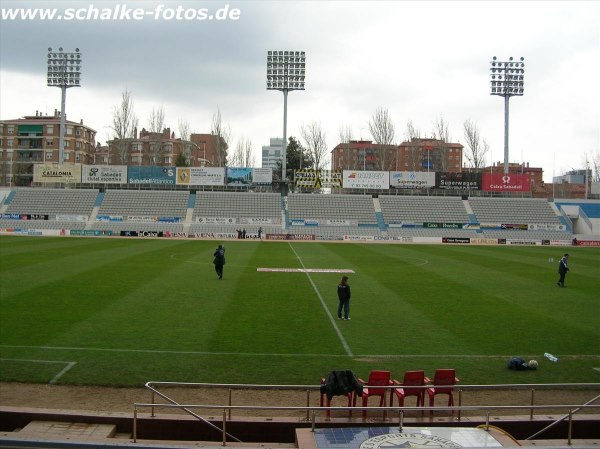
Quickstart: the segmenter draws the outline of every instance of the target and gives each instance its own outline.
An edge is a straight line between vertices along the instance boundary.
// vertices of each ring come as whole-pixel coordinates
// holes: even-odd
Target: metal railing
[[[226,432],[226,422],[232,420],[232,411],[305,411],[306,421],[310,421],[314,431],[317,413],[325,413],[331,411],[382,411],[384,415],[391,412],[398,413],[398,426],[402,429],[405,412],[423,411],[451,411],[453,418],[456,411],[456,419],[460,422],[462,412],[471,411],[486,412],[486,428],[489,428],[490,411],[504,412],[508,411],[528,410],[530,418],[533,421],[535,410],[567,410],[569,412],[527,439],[532,439],[568,418],[568,437],[570,445],[572,430],[572,419],[574,414],[582,410],[600,410],[600,405],[592,404],[600,399],[600,394],[584,404],[571,404],[567,405],[553,404],[535,404],[535,392],[542,390],[600,390],[600,383],[558,384],[514,384],[468,385],[454,386],[454,390],[458,395],[458,405],[453,407],[389,407],[320,407],[311,406],[311,392],[317,391],[320,397],[321,385],[274,385],[162,382],[150,381],[144,386],[151,391],[151,403],[134,403],[133,441],[137,442],[137,421],[139,408],[150,408],[151,417],[155,417],[155,408],[177,409],[187,413],[216,430],[222,433],[223,445],[225,445],[228,437],[233,441],[240,442],[240,440]],[[306,406],[267,406],[233,405],[233,391],[245,391],[251,390],[268,391],[278,390],[287,391],[301,391],[306,393]],[[228,403],[216,405],[180,404],[163,392],[159,391],[159,387],[228,389]],[[510,405],[462,406],[463,392],[478,391],[505,391],[521,390],[529,392],[529,405]],[[194,410],[223,410],[222,427],[220,428],[198,414]],[[376,388],[395,390],[403,385],[391,385],[389,386],[377,386]],[[422,386],[409,386],[415,389],[425,389],[435,387],[435,385],[426,385]],[[156,402],[156,395],[164,399],[169,404],[160,404]],[[447,384],[439,387],[448,388]]]

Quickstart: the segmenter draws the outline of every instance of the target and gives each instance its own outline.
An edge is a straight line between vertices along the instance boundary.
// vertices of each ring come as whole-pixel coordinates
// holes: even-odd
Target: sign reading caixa
[[[511,174],[489,173],[483,173],[482,178],[482,191],[510,191],[521,192],[530,191],[530,174]]]

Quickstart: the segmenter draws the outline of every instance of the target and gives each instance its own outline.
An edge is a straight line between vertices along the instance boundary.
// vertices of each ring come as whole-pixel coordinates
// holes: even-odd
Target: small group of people
[[[247,234],[247,232],[245,228],[241,229],[236,229],[238,239],[242,239],[251,238],[251,234]],[[262,227],[259,227],[257,231],[257,235],[258,239],[262,239],[262,231],[263,233]]]

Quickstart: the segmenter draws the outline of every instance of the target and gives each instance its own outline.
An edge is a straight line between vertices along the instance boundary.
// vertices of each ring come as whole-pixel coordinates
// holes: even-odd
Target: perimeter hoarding
[[[512,174],[490,173],[484,173],[482,177],[482,190],[487,191],[499,191],[526,192],[530,191],[530,174]]]
[[[342,188],[343,183],[342,180],[342,171],[338,170],[322,170],[304,169],[294,170],[294,182],[296,187],[312,188],[316,189],[325,188]]]
[[[177,167],[177,185],[197,185],[220,186],[225,186],[225,167]]]
[[[343,188],[375,189],[388,189],[390,184],[389,181],[389,172],[385,171],[365,171],[343,170]]]
[[[81,182],[81,164],[34,164],[33,181],[39,183],[77,183]]]
[[[271,184],[273,180],[272,172],[272,168],[253,168],[253,184]]]
[[[226,184],[229,186],[248,186],[252,185],[253,181],[253,175],[252,168],[232,167],[226,167]]]
[[[436,185],[438,189],[449,190],[480,190],[482,181],[481,173],[460,172],[452,173],[441,173],[439,171],[436,175]]]
[[[175,185],[175,181],[176,167],[148,166],[128,166],[128,183],[133,184],[162,184]]]
[[[390,172],[390,188],[405,188],[409,189],[430,188],[435,188],[435,172],[426,172],[392,171]]]
[[[84,183],[98,183],[121,184],[127,184],[127,175],[128,171],[127,166],[113,166],[91,165],[82,165],[81,182]]]

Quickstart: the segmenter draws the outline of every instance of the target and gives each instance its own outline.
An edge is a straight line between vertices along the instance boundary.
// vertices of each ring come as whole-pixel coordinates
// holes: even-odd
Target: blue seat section
[[[376,215],[377,222],[379,229],[385,231],[387,227],[383,217],[383,213],[381,212],[375,212],[375,217]]]
[[[588,218],[592,218],[596,219],[600,218],[600,203],[578,202],[556,202],[556,206],[578,206],[581,208]]]
[[[196,199],[196,194],[194,193],[190,193],[188,200],[188,209],[191,208],[193,209],[195,205]]]
[[[103,192],[99,192],[96,198],[95,202],[94,207],[100,207],[104,198],[105,193]]]
[[[11,204],[15,196],[16,193],[13,189],[6,198],[4,204],[8,205]]]

